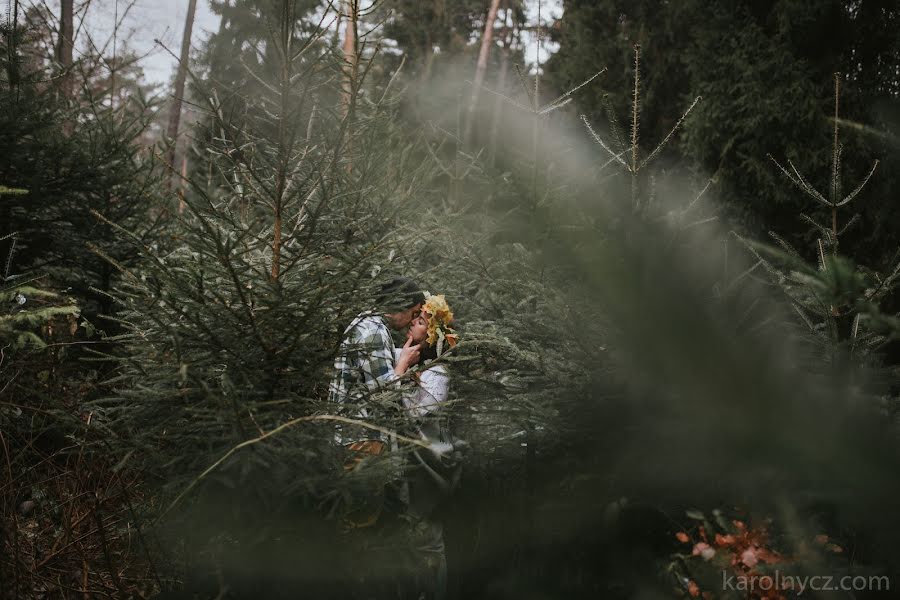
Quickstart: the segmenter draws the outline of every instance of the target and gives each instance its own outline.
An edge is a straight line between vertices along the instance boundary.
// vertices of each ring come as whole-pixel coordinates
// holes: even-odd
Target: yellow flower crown
[[[422,308],[423,313],[427,313],[428,324],[426,341],[429,345],[436,346],[438,357],[443,353],[445,342],[451,349],[458,343],[459,337],[450,325],[453,320],[453,314],[443,295],[432,295],[426,291],[424,294],[426,299]]]

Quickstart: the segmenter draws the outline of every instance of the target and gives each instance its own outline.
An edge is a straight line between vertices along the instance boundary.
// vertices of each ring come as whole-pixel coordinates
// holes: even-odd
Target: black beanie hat
[[[424,303],[425,299],[424,293],[421,289],[413,280],[401,276],[382,283],[377,299],[378,304],[380,309],[389,312],[409,309],[418,304]]]

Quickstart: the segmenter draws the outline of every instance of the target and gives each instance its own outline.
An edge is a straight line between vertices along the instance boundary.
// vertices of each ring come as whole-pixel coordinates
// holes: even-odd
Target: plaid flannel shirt
[[[345,337],[341,344],[334,366],[336,372],[329,389],[329,400],[334,403],[354,406],[345,416],[366,420],[370,415],[365,405],[369,395],[397,381],[398,377],[394,371],[395,364],[394,343],[385,320],[381,315],[367,311],[359,315],[344,332]],[[338,427],[337,441],[344,444],[363,439],[381,439],[380,431],[366,430],[353,435],[345,428]]]

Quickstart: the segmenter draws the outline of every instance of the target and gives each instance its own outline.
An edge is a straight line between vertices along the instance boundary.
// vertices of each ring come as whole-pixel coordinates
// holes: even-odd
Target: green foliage
[[[221,19],[218,31],[212,33],[203,48],[196,75],[207,81],[200,89],[192,76],[193,94],[201,99],[201,106],[210,99],[204,96],[213,91],[208,82],[216,82],[215,87],[223,117],[230,123],[239,125],[246,110],[260,110],[260,104],[252,101],[252,97],[258,90],[262,81],[268,82],[277,81],[277,68],[281,62],[277,55],[277,50],[267,42],[274,34],[272,28],[282,11],[279,0],[241,0],[234,2],[215,0],[209,6]],[[322,5],[318,0],[296,0],[291,7],[297,21],[293,32],[298,44],[310,39],[318,22],[310,14]],[[322,51],[328,40],[314,46],[317,52]],[[316,63],[301,58],[297,65]],[[328,20],[334,19],[334,12],[328,12]],[[215,137],[220,133],[214,130],[208,135]]]
[[[235,555],[257,566],[277,536],[299,553],[311,552],[321,540],[309,535],[309,519],[333,536],[336,522],[323,520],[329,506],[339,518],[342,497],[355,482],[342,476],[331,416],[352,416],[350,407],[328,405],[327,388],[344,329],[360,311],[374,307],[379,281],[392,270],[411,275],[410,244],[422,235],[413,226],[418,196],[432,173],[422,148],[395,129],[397,102],[389,95],[361,94],[348,114],[331,108],[341,83],[327,76],[338,67],[298,19],[300,6],[287,1],[267,15],[265,43],[280,63],[260,73],[253,93],[242,98],[245,107],[236,116],[224,107],[233,82],[195,78],[196,92],[205,104],[203,129],[217,132],[202,148],[185,193],[185,211],[171,222],[171,241],[155,247],[140,236],[107,222],[142,258],[136,269],[123,269],[114,293],[124,334],[115,339],[120,371],[108,383],[110,394],[91,403],[97,427],[116,436],[115,453],[148,480],[161,482],[153,490],[156,514],[177,525],[171,535],[183,541],[179,524],[190,523],[193,538],[184,553],[217,563]],[[398,402],[397,393],[372,396],[368,401],[390,407]],[[376,426],[399,429],[403,420],[390,411]],[[389,477],[383,468],[366,471],[373,478]]]
[[[30,299],[39,303],[37,308],[31,308],[16,310],[10,310],[5,314],[0,315],[0,334],[6,339],[11,340],[13,352],[31,345],[41,348],[45,345],[44,341],[33,331],[58,316],[78,316],[78,309],[74,305],[64,306],[46,306],[48,301],[58,300],[59,295],[27,286],[15,286],[0,292],[0,302],[7,306],[16,305],[22,305]]]
[[[812,241],[804,224],[795,218],[804,206],[802,197],[781,185],[764,158],[777,149],[792,148],[789,158],[802,161],[810,175],[827,171],[831,157],[827,149],[825,119],[832,115],[827,92],[832,72],[845,72],[844,105],[855,121],[869,124],[879,131],[892,131],[897,124],[896,69],[899,59],[895,34],[886,33],[900,16],[896,8],[882,3],[773,1],[769,2],[624,2],[602,3],[567,0],[561,26],[556,36],[561,48],[546,65],[549,79],[558,89],[566,89],[602,66],[609,67],[600,86],[580,96],[580,108],[592,123],[603,122],[606,95],[617,114],[627,114],[633,66],[629,56],[632,43],[641,43],[646,59],[643,93],[642,129],[648,139],[662,139],[675,123],[671,103],[687,103],[698,94],[704,98],[680,138],[661,157],[660,165],[668,170],[691,169],[717,180],[717,195],[723,216],[737,223],[743,232],[760,237],[777,222],[780,235],[792,245],[805,247]],[[890,202],[896,183],[896,150],[882,136],[846,135],[845,170],[860,179],[872,165],[865,157],[880,156],[885,161],[881,178],[868,191],[875,200],[862,217],[861,227],[847,237],[865,249],[861,262],[884,265],[896,248],[898,238],[883,226],[897,221],[896,203]],[[804,147],[795,146],[800,139],[808,141]]]
[[[257,597],[287,582],[316,597],[348,597],[341,585],[388,555],[374,551],[341,570],[348,549],[391,543],[380,530],[339,533],[337,525],[356,493],[395,480],[400,452],[346,474],[333,436],[335,418],[353,414],[353,407],[329,405],[326,390],[344,327],[374,302],[380,280],[399,273],[448,298],[462,342],[441,359],[450,369],[452,431],[471,444],[458,495],[444,506],[463,596],[617,594],[657,587],[647,574],[672,548],[650,548],[687,506],[742,503],[764,513],[774,506],[834,507],[836,523],[877,536],[895,531],[896,444],[879,404],[878,353],[899,328],[890,303],[900,270],[878,275],[854,238],[826,224],[844,198],[835,182],[838,149],[790,153],[785,173],[822,208],[803,213],[813,232],[792,228],[776,237],[785,253],[746,240],[755,263],[729,255],[731,246],[696,193],[655,175],[690,170],[715,173],[728,214],[741,216],[740,230],[777,225],[800,204],[801,194],[779,187],[764,154],[824,138],[826,103],[816,100],[820,73],[848,50],[805,32],[842,32],[843,3],[566,2],[558,53],[545,68],[562,95],[549,102],[545,82],[520,75],[521,94],[498,84],[491,136],[491,160],[464,139],[460,97],[470,90],[452,77],[457,68],[468,75],[486,2],[383,2],[395,15],[367,37],[356,79],[347,87],[339,34],[317,29],[319,1],[241,0],[212,4],[223,19],[189,75],[201,120],[192,134],[183,210],[175,210],[152,162],[137,151],[157,106],[132,85],[112,109],[108,73],[87,78],[77,101],[62,101],[23,68],[22,52],[6,53],[0,167],[3,182],[35,192],[24,196],[1,186],[3,224],[37,235],[22,263],[43,264],[84,298],[88,287],[117,332],[96,346],[95,358],[117,367],[99,389],[54,373],[66,347],[56,344],[9,389],[39,398],[35,414],[68,417],[46,429],[135,485],[137,502],[127,527],[155,522],[163,543],[146,555],[200,597],[224,593]],[[27,343],[46,322],[78,311],[24,276],[0,285],[0,335]],[[628,114],[638,146],[616,126],[559,133],[575,93],[589,123]],[[381,413],[367,424],[403,434],[407,425],[394,390],[367,398]],[[880,131],[892,130],[859,109],[859,98],[894,84],[883,74],[853,81],[848,112]],[[862,129],[842,160],[851,176],[863,181],[876,143]],[[22,410],[3,402],[0,418],[15,425],[16,449],[32,447]],[[652,163],[655,173],[629,191],[600,167],[616,165],[633,176]],[[368,53],[377,36],[391,36],[405,54],[404,72],[396,73],[397,57]],[[880,40],[872,42],[863,71],[894,52]],[[705,97],[684,123],[686,137],[671,135],[695,93]],[[809,184],[832,158],[831,193]],[[720,514],[705,529],[737,535]],[[522,2],[510,2],[514,27],[525,26]],[[857,2],[850,21],[874,18]],[[795,252],[800,243],[818,237],[814,252]],[[632,60],[632,41],[645,48],[642,62]],[[414,78],[429,85],[398,94]],[[765,267],[778,288],[756,278]],[[195,586],[209,568],[211,589]],[[521,58],[520,43],[505,58]]]
[[[640,117],[643,107],[643,99],[641,95],[641,74],[640,69],[641,49],[637,44],[634,48],[634,79],[632,85],[633,91],[630,110],[630,124],[628,138],[624,136],[619,120],[606,99],[608,124],[612,139],[608,142],[604,141],[594,130],[586,117],[582,114],[582,120],[593,138],[610,157],[598,170],[612,164],[615,168],[622,167],[631,177],[631,206],[636,210],[650,200],[641,201],[638,182],[638,173],[652,163],[669,142],[684,120],[701,99],[697,97],[669,132],[657,143],[656,147],[645,156],[640,152]]]
[[[6,262],[7,268],[0,285],[0,329],[0,338],[6,342],[4,348],[14,353],[29,347],[41,348],[46,345],[44,341],[36,332],[42,326],[49,324],[56,317],[64,316],[78,318],[79,308],[72,303],[61,303],[62,298],[59,294],[30,285],[42,278],[9,274],[9,268],[15,248],[14,242]],[[0,238],[0,242],[10,237],[15,243],[15,234]]]
[[[0,86],[0,177],[8,187],[25,188],[30,194],[5,195],[0,203],[0,236],[18,231],[23,244],[15,258],[19,270],[36,270],[47,274],[54,281],[67,283],[87,315],[109,312],[111,308],[103,292],[108,292],[115,278],[115,270],[89,247],[89,244],[121,264],[128,265],[136,256],[125,246],[117,244],[111,229],[99,222],[91,213],[93,209],[109,220],[136,229],[141,235],[150,236],[159,229],[164,204],[152,152],[142,148],[153,124],[158,102],[147,98],[139,84],[140,74],[121,67],[113,90],[106,64],[118,66],[127,56],[120,56],[117,63],[105,63],[99,72],[96,63],[100,60],[87,55],[73,67],[75,97],[68,99],[61,93],[59,78],[47,82],[52,73],[42,60],[24,59],[37,51],[38,43],[4,34],[0,69],[18,68],[18,81],[6,81]]]
[[[0,195],[24,195],[28,193],[28,191],[23,189],[15,188],[11,188],[1,185],[0,186]]]
[[[45,341],[34,332],[41,326],[45,325],[58,316],[79,316],[79,311],[74,304],[58,306],[59,294],[30,285],[42,277],[26,277],[9,273],[16,250],[17,232],[0,237],[0,241],[11,240],[0,287],[0,306],[4,307],[0,313],[0,339],[10,340],[5,347],[14,352],[21,350],[30,345],[39,348],[45,346]],[[0,199],[4,196],[23,196],[28,194],[28,190],[0,185]],[[30,299],[31,305],[24,306]]]
[[[813,233],[818,236],[816,261],[810,264],[787,242],[774,232],[769,233],[784,250],[780,253],[758,245],[749,245],[752,252],[790,299],[801,318],[829,349],[833,360],[838,349],[847,347],[848,354],[867,357],[900,335],[898,318],[883,314],[883,308],[890,300],[900,273],[899,262],[887,276],[881,276],[871,269],[855,266],[851,260],[839,254],[845,233],[861,219],[858,213],[843,223],[841,211],[856,199],[869,182],[879,163],[875,161],[868,173],[849,193],[844,193],[843,148],[840,138],[839,114],[841,74],[834,74],[834,108],[831,176],[827,190],[824,194],[788,160],[789,170],[773,159],[776,165],[793,185],[830,212],[828,226],[802,212],[801,217],[814,228]],[[779,265],[761,256],[760,251],[773,255]]]
[[[604,123],[611,112],[624,118],[624,137],[628,138],[635,76],[634,45],[639,44],[642,48],[640,120],[644,139],[662,140],[675,124],[678,112],[673,105],[690,103],[699,91],[685,78],[685,62],[680,50],[686,42],[675,14],[679,10],[671,6],[660,7],[658,3],[628,2],[608,2],[600,3],[577,0],[565,0],[561,26],[551,32],[552,39],[560,44],[559,51],[551,56],[546,65],[548,84],[559,90],[567,89],[600,68],[607,68],[600,82],[579,94],[577,105],[591,123]],[[661,156],[668,167],[677,168],[670,151]],[[612,131],[600,130],[604,138],[611,139]],[[672,149],[681,147],[676,139]],[[598,39],[606,41],[597,45]]]

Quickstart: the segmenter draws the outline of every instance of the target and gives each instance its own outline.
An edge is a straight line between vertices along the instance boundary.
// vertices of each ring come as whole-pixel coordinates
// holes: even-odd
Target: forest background
[[[102,0],[112,32],[99,37],[87,17],[100,1],[10,2],[0,59],[0,303],[0,483],[0,595],[12,597],[144,596],[181,591],[206,597],[303,593],[344,598],[353,584],[338,570],[343,503],[361,483],[345,474],[331,437],[335,412],[325,392],[343,329],[360,310],[373,304],[380,281],[399,272],[448,297],[463,339],[450,355],[453,430],[471,446],[459,486],[443,507],[452,597],[778,597],[722,588],[723,574],[861,576],[855,598],[900,585],[897,512],[900,229],[900,8],[886,0],[660,2],[568,0],[550,7],[523,0],[344,0],[210,0],[220,25],[206,35],[192,31],[196,0],[185,0],[188,12],[181,48],[167,48],[178,64],[170,85],[149,85],[127,34],[132,1]],[[389,476],[375,464],[365,482]]]

